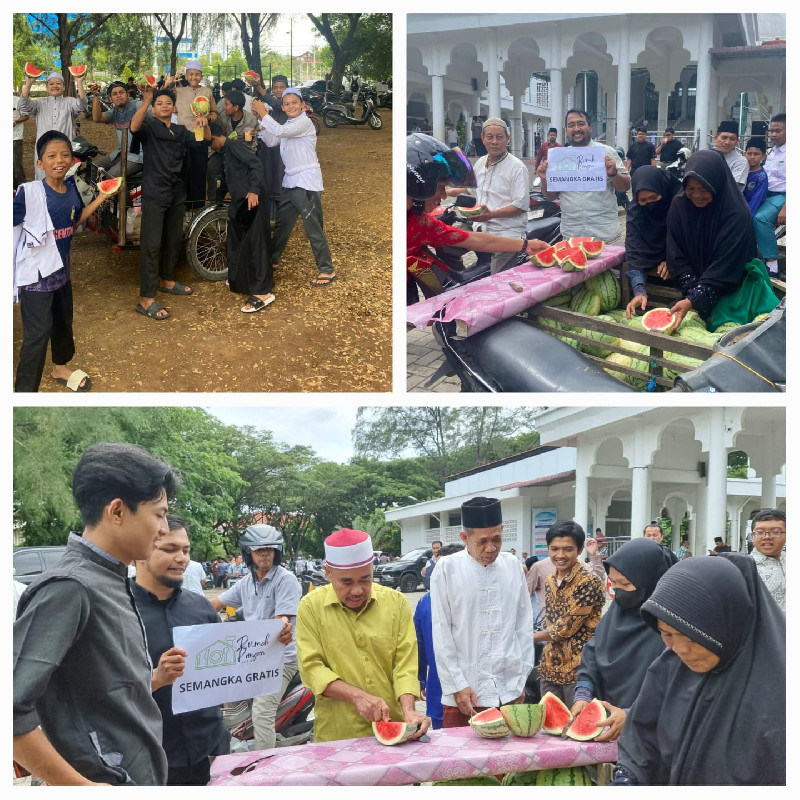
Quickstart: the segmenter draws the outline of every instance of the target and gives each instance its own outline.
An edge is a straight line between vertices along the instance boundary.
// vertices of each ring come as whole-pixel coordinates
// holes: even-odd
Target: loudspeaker
[[[699,475],[701,478],[705,478],[707,473],[706,468],[706,462],[698,462],[698,469]]]
[[[476,78],[472,78],[471,81],[472,90],[477,92],[478,88],[478,82]]]
[[[766,136],[769,124],[768,121],[753,121],[751,124],[751,136],[767,137]]]

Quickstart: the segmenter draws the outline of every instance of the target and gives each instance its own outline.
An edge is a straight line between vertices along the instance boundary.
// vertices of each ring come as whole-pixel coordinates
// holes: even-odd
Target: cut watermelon
[[[575,247],[579,247],[583,244],[593,242],[595,241],[593,237],[571,237],[566,240],[571,246]]]
[[[156,88],[157,84],[157,80],[154,76],[150,75],[144,75],[144,81],[152,88]]]
[[[563,241],[559,242],[555,245],[554,244],[554,249],[558,252],[569,249],[573,247],[567,239]]]
[[[481,204],[475,206],[470,208],[466,208],[458,207],[458,213],[463,216],[469,218],[479,215],[483,213],[488,210],[488,206]]]
[[[30,63],[26,63],[24,67],[24,72],[26,76],[36,79],[43,75],[43,70],[38,69],[34,65]]]
[[[667,308],[657,308],[649,311],[642,317],[642,326],[647,330],[663,333],[670,336],[676,329],[677,323],[676,315],[671,313]]]
[[[100,193],[104,195],[114,195],[122,186],[125,180],[121,177],[116,178],[111,178],[103,181],[98,184],[97,187]]]
[[[581,242],[579,245],[588,258],[595,258],[600,255],[604,247],[604,242],[600,241],[591,241],[589,242]]]
[[[191,104],[190,107],[195,116],[203,116],[209,113],[210,107],[209,99],[206,96],[198,95]]]
[[[573,247],[556,252],[555,257],[563,271],[579,271],[585,269],[587,263],[587,259],[585,254],[580,247]]]
[[[542,730],[547,733],[559,735],[562,733],[564,727],[569,723],[572,718],[568,707],[555,695],[551,692],[548,692],[541,698],[540,703],[545,709],[545,716]]]
[[[87,65],[73,65],[68,68],[70,73],[74,77],[83,77],[86,73],[87,69]]]
[[[469,723],[475,733],[484,738],[502,738],[508,736],[510,732],[502,714],[498,708],[492,708],[475,715],[470,719]]]
[[[535,254],[531,261],[535,265],[543,267],[551,267],[556,265],[555,252],[556,252],[554,247],[550,247]]]
[[[381,744],[388,745],[395,745],[406,741],[417,732],[418,726],[413,723],[385,721],[372,721],[373,732],[376,738]]]
[[[571,724],[566,734],[570,738],[580,741],[588,740],[596,738],[602,731],[604,727],[598,727],[598,723],[605,721],[608,715],[604,707],[599,700],[594,699],[588,703]]]

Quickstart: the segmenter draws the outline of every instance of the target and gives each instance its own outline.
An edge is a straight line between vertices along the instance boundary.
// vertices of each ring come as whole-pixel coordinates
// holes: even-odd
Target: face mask
[[[638,589],[631,591],[624,591],[616,588],[614,600],[622,609],[629,609],[636,608],[644,602],[645,598],[645,593],[644,589]]]

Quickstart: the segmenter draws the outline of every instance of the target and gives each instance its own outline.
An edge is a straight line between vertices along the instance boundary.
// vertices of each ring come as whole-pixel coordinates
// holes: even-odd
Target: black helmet
[[[274,564],[279,565],[282,560],[283,542],[283,534],[272,526],[264,524],[256,524],[248,527],[238,543],[247,566],[252,568],[253,560],[251,554],[253,549],[270,548],[276,551]]]
[[[476,186],[475,177],[471,164],[459,148],[451,148],[432,136],[421,133],[413,133],[407,137],[407,195],[417,201],[423,201],[435,196],[439,180],[444,180],[456,186]]]

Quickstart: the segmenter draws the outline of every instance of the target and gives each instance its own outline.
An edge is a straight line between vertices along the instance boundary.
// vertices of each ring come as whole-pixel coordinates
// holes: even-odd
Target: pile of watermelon
[[[604,247],[604,242],[596,240],[592,237],[572,237],[559,243],[536,254],[531,261],[534,266],[547,267],[559,266],[563,271],[581,271],[585,269],[589,259],[599,256]]]

